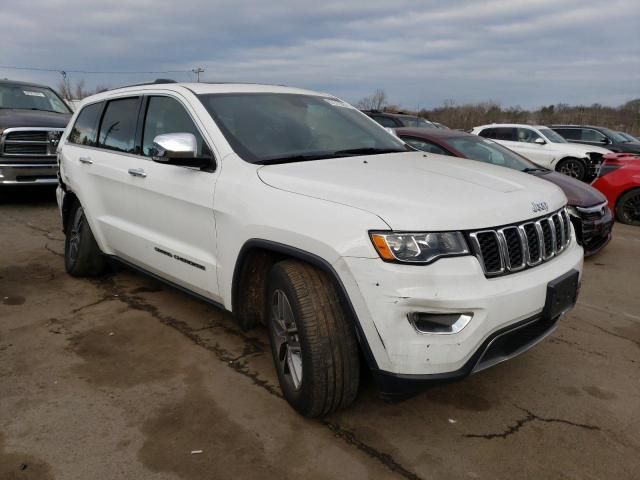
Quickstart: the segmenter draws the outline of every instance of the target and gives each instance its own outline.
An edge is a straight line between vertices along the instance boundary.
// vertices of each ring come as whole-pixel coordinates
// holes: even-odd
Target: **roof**
[[[519,124],[515,123],[493,123],[491,124],[481,125],[473,128],[534,128],[538,129],[545,128],[550,128],[544,125]]]
[[[51,87],[47,85],[39,84],[28,82],[21,81],[7,80],[2,79],[1,81],[0,79],[0,85],[3,84],[19,85],[32,87],[45,88],[52,90],[52,87]]]

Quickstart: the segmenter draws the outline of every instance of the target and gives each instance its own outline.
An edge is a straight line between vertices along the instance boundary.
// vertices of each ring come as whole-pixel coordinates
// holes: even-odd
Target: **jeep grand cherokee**
[[[566,210],[566,197],[556,185],[523,173],[476,162],[415,151],[352,106],[331,95],[280,86],[202,83],[141,85],[109,91],[85,99],[63,136],[59,156],[61,173],[58,197],[66,237],[65,267],[72,276],[101,275],[111,258],[153,275],[233,312],[244,329],[264,323],[269,333],[273,357],[283,395],[296,410],[308,417],[324,415],[350,404],[357,395],[362,357],[384,396],[403,395],[428,381],[460,378],[515,356],[551,333],[560,317],[575,304],[583,257]]]

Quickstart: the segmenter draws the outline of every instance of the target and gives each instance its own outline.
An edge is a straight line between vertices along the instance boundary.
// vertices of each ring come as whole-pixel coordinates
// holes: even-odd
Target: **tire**
[[[585,163],[578,159],[572,157],[563,159],[557,164],[556,169],[558,172],[579,180],[583,181],[586,179],[587,169]]]
[[[357,339],[342,306],[334,284],[325,273],[309,265],[296,260],[285,260],[274,265],[269,274],[266,299],[266,316],[274,363],[283,395],[292,407],[304,416],[310,418],[323,416],[349,406],[355,399],[358,391],[360,375],[360,364]]]
[[[618,199],[616,206],[616,216],[619,221],[623,223],[636,226],[640,225],[640,187],[626,192]]]
[[[89,277],[98,276],[104,273],[107,267],[107,260],[102,254],[95,240],[85,216],[84,211],[80,203],[76,201],[72,207],[67,220],[64,257],[65,261],[65,270],[71,275],[77,277]]]

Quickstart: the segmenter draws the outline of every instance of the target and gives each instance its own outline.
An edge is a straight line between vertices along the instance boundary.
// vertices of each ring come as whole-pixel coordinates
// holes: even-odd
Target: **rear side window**
[[[144,126],[142,147],[144,156],[152,156],[153,142],[156,136],[169,133],[192,133],[196,138],[198,146],[197,157],[211,157],[211,153],[208,148],[196,126],[186,110],[177,100],[167,97],[151,97],[148,104]]]
[[[71,143],[89,146],[96,146],[97,127],[99,116],[103,106],[102,102],[85,106],[79,114],[73,127],[69,135],[68,140]]]
[[[108,102],[103,117],[100,128],[98,146],[107,149],[128,153],[135,153],[135,137],[139,107],[139,98],[133,98],[119,99]]]
[[[487,128],[481,131],[478,135],[486,138],[500,140],[513,141],[517,141],[515,128],[501,127],[497,127],[493,128]]]
[[[554,128],[553,130],[559,134],[563,137],[568,140],[580,140],[581,135],[580,133],[580,129],[572,128]]]
[[[378,123],[384,127],[391,128],[395,128],[398,126],[395,121],[391,118],[382,116],[372,116],[373,119]]]
[[[581,140],[591,142],[602,142],[606,140],[606,137],[598,131],[590,129],[581,129]]]

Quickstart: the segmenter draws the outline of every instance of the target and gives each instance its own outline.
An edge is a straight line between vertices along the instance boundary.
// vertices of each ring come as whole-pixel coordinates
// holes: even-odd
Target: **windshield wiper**
[[[334,152],[335,155],[370,155],[390,153],[398,153],[405,152],[409,151],[405,149],[389,148],[363,147],[365,148],[358,148],[339,150]]]
[[[253,162],[254,164],[265,165],[278,164],[298,162],[309,161],[321,159],[334,158],[336,155],[332,152],[321,154],[303,154],[295,155],[264,159]]]

